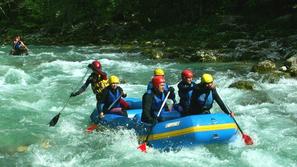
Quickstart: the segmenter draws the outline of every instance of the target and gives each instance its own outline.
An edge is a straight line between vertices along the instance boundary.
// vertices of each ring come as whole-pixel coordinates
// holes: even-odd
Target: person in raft
[[[121,97],[125,98],[127,95],[119,85],[120,83],[119,77],[112,75],[109,79],[109,86],[104,89],[102,93],[102,98],[103,112],[100,113],[100,117],[102,118],[104,114],[113,114],[125,116],[127,117],[128,116],[126,110],[128,107],[127,105],[123,105],[123,103],[126,103]]]
[[[216,101],[220,107],[222,111],[233,116],[234,116],[234,113],[229,111],[228,109],[218,94],[214,84],[213,82],[214,80],[212,76],[212,75],[206,73],[201,76],[201,82],[195,86],[192,95],[190,105],[190,109],[188,115],[203,114],[210,114],[210,110],[213,106],[213,102]]]
[[[169,109],[165,106],[162,108],[160,116],[157,119],[157,115],[161,107],[162,103],[163,103],[168,92],[169,91],[165,89],[166,82],[165,84],[165,78],[162,76],[154,76],[151,81],[153,86],[152,91],[148,92],[145,93],[142,98],[142,109],[143,109],[141,117],[141,121],[145,123],[152,124],[154,125],[155,124],[158,122],[163,122],[162,113],[167,112],[165,108]]]
[[[96,107],[98,114],[102,111],[102,93],[103,89],[109,85],[106,73],[102,71],[102,67],[100,62],[98,60],[94,60],[91,64],[88,65],[88,69],[89,67],[92,71],[88,78],[78,91],[74,92],[71,93],[70,97],[74,97],[84,92],[91,83],[92,92],[95,94],[97,102]]]
[[[186,69],[182,71],[181,76],[182,80],[178,83],[177,88],[178,86],[178,94],[180,98],[180,101],[178,105],[178,109],[177,109],[183,116],[187,114],[185,113],[189,113],[191,99],[192,93],[196,84],[193,81],[193,72],[190,70],[188,69]]]
[[[169,99],[171,99],[175,105],[176,103],[175,95],[174,91],[175,91],[173,87],[169,87],[167,83],[165,83],[164,88],[165,91],[167,91],[165,92],[170,91],[170,94]],[[154,76],[152,77],[158,76],[162,76],[165,80],[165,74],[164,70],[163,70],[160,68],[156,68],[154,71]],[[152,92],[153,88],[153,86],[152,81],[150,81],[147,86],[147,92],[150,93]]]

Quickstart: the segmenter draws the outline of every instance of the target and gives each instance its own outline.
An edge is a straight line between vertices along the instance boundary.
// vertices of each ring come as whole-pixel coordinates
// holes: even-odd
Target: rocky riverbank
[[[290,26],[297,16],[290,15],[277,18],[265,24],[250,24],[243,18],[239,16],[220,16],[210,19],[204,24],[189,25],[187,24],[168,27],[163,27],[159,29],[148,30],[141,25],[136,23],[116,24],[98,26],[95,32],[86,32],[78,27],[75,27],[67,33],[57,34],[48,34],[48,32],[38,31],[38,33],[24,35],[25,43],[30,44],[63,45],[107,45],[113,47],[104,47],[98,51],[102,53],[113,52],[136,52],[153,59],[174,59],[178,61],[193,62],[217,62],[240,61],[251,61],[255,62],[255,66],[250,68],[252,72],[265,73],[272,73],[276,76],[286,76],[297,77],[296,59],[297,49],[297,30],[294,29],[295,24]],[[6,34],[3,44],[8,43],[10,38]],[[81,27],[86,27],[86,25],[81,25]]]

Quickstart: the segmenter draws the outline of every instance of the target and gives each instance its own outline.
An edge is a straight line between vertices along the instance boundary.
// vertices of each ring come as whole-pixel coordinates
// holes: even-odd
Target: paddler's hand
[[[101,120],[104,116],[104,113],[102,112],[100,112],[99,117]]]
[[[72,92],[70,95],[70,97],[74,97],[78,95],[76,92]]]
[[[230,114],[233,118],[235,116],[234,112],[230,112]]]
[[[128,97],[127,96],[127,93],[123,93],[122,96],[124,98]]]

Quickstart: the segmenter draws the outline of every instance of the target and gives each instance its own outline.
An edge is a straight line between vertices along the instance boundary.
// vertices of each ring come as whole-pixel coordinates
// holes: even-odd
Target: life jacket
[[[161,95],[161,97],[157,96],[158,95],[153,94],[153,99],[151,108],[151,112],[153,112],[155,116],[157,116],[163,102],[164,102],[165,98],[165,94],[164,91]],[[165,107],[163,107],[160,114],[161,116],[164,111],[165,113]]]
[[[213,97],[213,93],[211,89],[210,91],[200,94],[197,98],[198,105],[199,104],[202,108],[204,110],[209,110],[212,106],[214,100]]]
[[[107,108],[116,100],[118,101],[116,102],[115,103],[112,107],[111,109],[114,108],[122,107],[120,105],[120,100],[117,100],[118,97],[121,96],[121,93],[118,88],[117,88],[115,92],[115,94],[110,90],[112,89],[108,89],[107,96],[107,100],[105,101],[104,108],[108,109]]]
[[[20,50],[21,48],[21,42],[19,41],[15,44],[14,45],[14,49],[16,50]]]
[[[102,93],[103,89],[107,87],[108,85],[109,87],[109,83],[107,79],[104,80],[101,76],[96,76],[96,74],[92,74],[94,75],[92,78],[91,86],[94,94],[96,94],[98,96],[102,97]]]
[[[188,86],[192,88],[190,91],[186,92],[184,91],[179,93],[180,98],[180,102],[183,107],[188,106],[190,106],[191,97],[193,92],[193,89],[195,85],[193,81],[192,83]]]

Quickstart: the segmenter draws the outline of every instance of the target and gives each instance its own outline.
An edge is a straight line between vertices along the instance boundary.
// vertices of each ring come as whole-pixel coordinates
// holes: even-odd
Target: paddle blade
[[[242,138],[243,138],[246,145],[253,145],[253,141],[250,136],[246,135],[247,134],[242,134]]]
[[[93,124],[89,125],[87,129],[86,130],[86,131],[91,133],[97,128],[97,124]]]
[[[49,126],[55,126],[59,119],[60,115],[60,113],[58,114],[54,117],[52,119],[49,123]]]
[[[137,149],[142,150],[140,151],[146,153],[147,152],[146,149],[146,143],[142,143],[144,144],[139,145]]]

